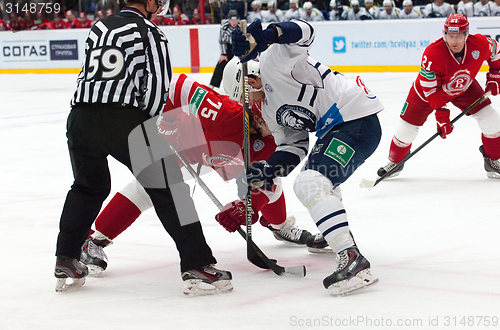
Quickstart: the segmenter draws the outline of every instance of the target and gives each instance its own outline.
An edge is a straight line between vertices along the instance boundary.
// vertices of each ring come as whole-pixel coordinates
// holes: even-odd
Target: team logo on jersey
[[[471,76],[469,70],[459,70],[452,76],[447,84],[443,85],[443,89],[448,95],[453,96],[457,95],[468,89],[472,82]]]
[[[258,139],[254,141],[253,148],[255,152],[260,151],[264,148],[265,144],[262,140]]]
[[[204,153],[203,152],[202,157],[205,165],[211,166],[214,167],[222,167],[231,165],[235,165],[244,166],[244,161],[238,158],[234,157],[228,155],[220,154],[213,156],[208,155]]]
[[[311,132],[315,131],[316,116],[312,112],[305,108],[297,105],[291,105],[285,104],[278,109],[276,113],[276,120],[278,125],[291,128],[295,130],[299,130],[304,131]]]
[[[472,52],[472,57],[476,60],[479,58],[480,54],[481,53],[477,50],[476,50]]]
[[[320,152],[323,146],[323,144],[318,144],[314,146],[311,151],[311,156]]]
[[[268,84],[265,84],[265,91],[271,93],[273,92],[273,88]]]
[[[200,107],[205,97],[208,93],[209,92],[199,87],[197,87],[197,88],[189,101],[190,110],[192,114],[196,117]]]

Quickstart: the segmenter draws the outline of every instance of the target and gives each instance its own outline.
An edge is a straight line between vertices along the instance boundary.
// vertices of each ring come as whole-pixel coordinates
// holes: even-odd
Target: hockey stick
[[[249,261],[258,267],[265,269],[271,269],[276,274],[280,276],[299,277],[304,277],[306,273],[305,266],[283,267],[276,264],[276,260],[268,258],[253,241],[250,241],[251,247],[254,251],[253,256]],[[216,206],[221,210],[223,206],[213,193],[185,159],[172,145],[169,146],[187,170]],[[246,241],[247,237],[245,231],[240,228],[239,227],[238,232]]]
[[[439,130],[421,145],[416,149],[408,154],[403,160],[396,164],[388,171],[383,175],[376,180],[375,181],[364,179],[363,178],[360,184],[360,187],[365,188],[372,188],[395,172],[397,172],[403,165],[407,161],[428,144],[442,133],[440,128]],[[462,117],[466,115],[479,104],[489,97],[491,94],[490,90],[482,96],[477,100],[470,105],[467,109],[462,112],[451,121],[451,126]]]
[[[247,62],[242,63],[242,71],[243,77],[242,81],[243,117],[243,122],[244,134],[243,139],[244,161],[246,174],[250,175],[250,134],[249,129],[250,119],[248,94],[247,71]],[[251,195],[251,188],[249,185],[245,197],[246,232],[247,248],[247,259],[251,260],[255,258],[255,251],[252,247],[252,215],[253,213]],[[247,35],[247,20],[241,20],[240,25],[243,35]]]

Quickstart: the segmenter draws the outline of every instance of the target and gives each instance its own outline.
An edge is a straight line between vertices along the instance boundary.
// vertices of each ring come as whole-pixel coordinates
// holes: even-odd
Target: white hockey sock
[[[318,228],[334,252],[338,253],[341,251],[354,245],[354,241],[350,233],[348,225],[347,216],[342,202],[336,196],[331,196],[326,198],[314,206],[310,211],[310,215],[315,222]]]

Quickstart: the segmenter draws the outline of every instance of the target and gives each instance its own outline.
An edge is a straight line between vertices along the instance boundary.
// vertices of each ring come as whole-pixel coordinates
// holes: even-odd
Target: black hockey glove
[[[242,31],[238,27],[232,34],[232,50],[234,54],[240,58],[242,63],[246,62],[257,57],[258,53],[265,51],[268,47],[271,40],[267,40],[264,32],[262,29],[261,21],[258,19],[248,26],[247,32],[247,36],[243,35]]]

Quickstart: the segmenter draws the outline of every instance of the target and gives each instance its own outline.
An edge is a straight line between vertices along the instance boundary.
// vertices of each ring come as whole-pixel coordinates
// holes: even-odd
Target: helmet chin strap
[[[145,5],[144,4],[145,10],[147,13],[147,19],[150,20],[151,20],[152,15],[156,12],[157,12],[159,8],[158,3],[156,3],[156,8],[153,12],[149,12],[147,9],[147,3],[148,5],[147,1]]]

